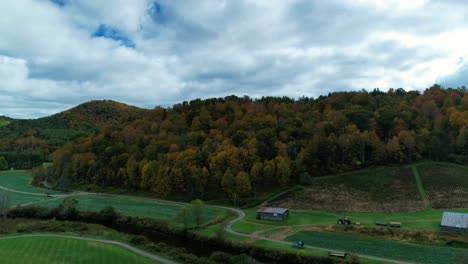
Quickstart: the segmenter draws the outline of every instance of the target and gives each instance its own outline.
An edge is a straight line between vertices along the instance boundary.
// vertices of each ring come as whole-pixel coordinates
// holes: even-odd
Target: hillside
[[[117,124],[122,121],[127,121],[141,116],[146,110],[113,101],[104,100],[100,101],[91,101],[54,115],[36,119],[20,119],[0,118],[0,152],[2,156],[6,156],[11,165],[16,165],[17,168],[27,168],[32,166],[32,163],[37,163],[43,161],[47,155],[68,142],[76,138],[88,135],[107,125]],[[24,162],[28,164],[18,164]]]
[[[346,212],[406,212],[423,211],[425,207],[418,192],[417,184],[410,168],[405,166],[384,166],[380,167],[372,168],[337,175],[314,178],[309,186],[305,188],[281,197],[270,203],[271,206],[302,210],[320,210],[337,213]]]
[[[7,125],[14,119],[4,116],[0,116],[0,127],[2,127]]]
[[[422,159],[435,160],[445,160],[461,163],[468,163],[468,98],[466,89],[444,89],[435,85],[421,94],[417,91],[391,90],[386,93],[379,91],[339,92],[316,98],[302,98],[298,99],[267,97],[255,100],[248,97],[230,97],[184,102],[167,109],[157,108],[146,113],[143,118],[102,131],[59,150],[54,157],[54,172],[46,178],[52,183],[71,182],[149,191],[161,196],[177,195],[196,196],[206,198],[217,196],[249,198],[254,196],[257,191],[266,187],[288,186],[293,183],[308,184],[313,177],[359,169],[371,165],[400,164]]]

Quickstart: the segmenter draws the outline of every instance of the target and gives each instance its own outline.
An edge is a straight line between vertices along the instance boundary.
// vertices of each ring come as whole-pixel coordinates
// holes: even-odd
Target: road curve
[[[1,237],[0,240],[4,240],[21,238],[36,237],[47,237],[60,238],[73,239],[89,241],[102,243],[114,245],[124,248],[144,257],[148,258],[155,261],[165,264],[176,264],[176,262],[170,260],[139,249],[130,245],[121,242],[109,240],[89,238],[85,237],[73,236],[64,235],[48,234],[31,234],[29,235],[23,235],[15,236]]]
[[[93,196],[114,197],[132,199],[136,200],[153,202],[169,204],[182,205],[187,205],[190,203],[171,201],[160,199],[149,198],[127,195],[111,194],[105,193],[91,192],[79,191],[76,191],[65,194],[62,194],[51,196],[58,199],[75,196]],[[224,228],[225,231],[232,234],[245,237],[257,239],[261,239],[285,245],[294,246],[295,244],[288,241],[271,239],[266,237],[256,235],[240,233],[232,229],[233,225],[238,222],[245,218],[246,214],[243,210],[231,207],[210,205],[210,207],[224,209],[229,210],[239,215],[234,219],[228,222]],[[397,260],[378,257],[374,256],[359,254],[348,252],[359,257],[374,260],[381,261],[398,264],[414,264],[414,263]],[[304,246],[308,248],[321,251],[329,252],[338,251],[334,249],[309,246]],[[33,193],[19,191],[7,188],[0,185],[0,189],[20,193],[27,194],[40,195]],[[21,205],[19,206],[34,204],[38,204],[45,201],[39,201]],[[41,195],[45,196],[44,194]]]

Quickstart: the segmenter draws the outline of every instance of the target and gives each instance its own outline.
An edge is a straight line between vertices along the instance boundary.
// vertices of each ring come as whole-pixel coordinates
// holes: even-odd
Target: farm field
[[[161,220],[171,221],[174,220],[182,205],[160,203],[143,200],[115,197],[93,196],[72,196],[72,198],[78,201],[77,208],[78,210],[87,211],[98,211],[108,206],[114,207],[117,212],[131,216],[136,216],[149,217]],[[205,207],[203,218],[204,223],[208,222],[219,216],[225,216],[227,210],[209,207]],[[38,204],[36,205],[50,208],[58,206],[63,201],[60,199],[58,200],[54,200]]]
[[[132,252],[126,249],[113,245],[97,242],[79,240],[62,238],[36,237],[26,237],[22,238],[0,239],[0,256],[1,262],[6,264],[27,263],[41,264],[58,263],[79,263],[102,264],[110,263],[117,264],[138,263],[147,264],[156,262]]]
[[[416,182],[414,177],[410,168],[399,166],[384,166],[386,167],[371,168],[349,173],[314,178],[310,186],[298,191],[289,194],[274,201],[270,202],[269,206],[276,207],[284,207],[292,209],[311,210],[319,210],[338,213],[345,212],[402,212],[421,211],[425,209],[424,203],[420,198]]]
[[[425,163],[417,165],[418,170],[421,178],[422,184],[426,192],[427,197],[430,203],[433,208],[468,208],[468,167],[464,166],[445,163]]]
[[[0,190],[0,191],[5,192],[7,196],[7,202],[10,207],[16,206],[22,204],[33,202],[37,202],[49,199],[51,197],[47,197],[47,193],[59,193],[57,192],[51,191],[44,189],[34,187],[29,185],[31,178],[31,173],[27,171],[4,171],[0,173],[0,186],[11,189],[16,191]]]
[[[339,217],[343,215],[339,214],[320,211],[291,210],[289,218],[287,220],[279,222],[260,220],[256,220],[256,207],[245,210],[247,218],[233,225],[233,229],[239,232],[249,234],[261,230],[265,230],[277,226],[309,226],[314,225],[323,226],[334,225]],[[384,222],[396,221],[402,223],[402,229],[407,229],[412,230],[416,229],[427,230],[439,230],[440,221],[442,214],[445,210],[435,210],[429,209],[421,212],[397,213],[350,213],[346,215],[354,222],[359,222],[364,226],[375,226],[375,221],[386,221]],[[451,209],[450,212],[463,212],[468,213],[468,209]]]
[[[349,236],[340,234],[308,231],[295,234],[287,238],[287,241],[295,242],[300,240],[305,242],[306,245],[313,245],[319,247],[331,248],[339,251],[378,256],[381,257],[413,262],[431,264],[438,264],[453,263],[454,260],[467,251],[460,249],[420,245],[395,242],[356,236]]]
[[[134,216],[150,217],[161,220],[172,221],[180,210],[181,205],[159,203],[137,198],[133,199],[127,198],[99,196],[78,195],[71,197],[78,201],[77,209],[85,211],[98,211],[108,206],[114,207],[117,212],[127,215]],[[8,202],[9,206],[14,206],[34,202],[36,206],[41,206],[50,208],[55,207],[62,203],[63,199],[57,199],[49,200],[52,198],[47,196],[47,193],[59,193],[35,187],[29,185],[32,177],[30,171],[5,171],[0,174],[0,186],[23,192],[38,194],[36,195],[6,191],[8,198]],[[211,221],[217,217],[226,215],[227,210],[209,207],[205,207],[203,218],[204,223]]]
[[[360,171],[315,179],[315,184],[325,190],[331,190],[337,186],[346,190],[352,190],[376,204],[380,202],[388,205],[388,212],[382,212],[378,210],[369,210],[369,212],[359,212],[364,208],[370,209],[369,204],[357,203],[351,205],[353,209],[347,210],[346,216],[354,222],[360,222],[362,226],[374,227],[377,220],[387,222],[394,221],[403,223],[401,229],[412,230],[431,230],[438,231],[442,213],[448,210],[427,208],[426,209],[410,165],[406,167],[385,167],[373,168]],[[240,233],[266,236],[272,239],[292,241],[296,239],[303,239],[309,245],[344,250],[360,254],[379,256],[417,262],[418,260],[406,259],[405,244],[397,242],[368,238],[364,238],[360,236],[338,233],[324,233],[317,230],[329,230],[328,226],[335,225],[337,219],[343,216],[342,212],[336,205],[344,201],[340,199],[330,201],[332,210],[307,209],[303,210],[291,209],[289,219],[282,222],[256,220],[256,212],[258,207],[245,209],[246,217],[232,226],[233,230]],[[126,215],[148,217],[166,221],[174,221],[182,205],[169,202],[158,202],[143,198],[108,195],[95,195],[88,194],[70,196],[78,201],[77,209],[84,211],[97,211],[111,205],[118,212]],[[45,195],[50,191],[28,185],[32,175],[26,171],[8,171],[0,174],[0,185],[16,190],[35,193],[40,195],[32,195],[7,191],[11,206],[35,201],[37,206],[57,207],[64,199],[53,199],[49,201],[43,201],[52,198]],[[271,241],[253,239],[224,232],[222,238],[233,241],[239,241],[267,248],[289,250],[282,245]],[[293,188],[294,191],[286,195],[279,195],[270,205],[277,203],[300,198],[310,202],[305,195],[319,187],[315,187],[313,183],[311,188]],[[413,244],[408,246],[414,250],[425,252],[432,248],[441,253],[443,257],[455,257],[459,250],[451,248],[434,247]],[[204,224],[227,215],[227,210],[207,206],[203,218]],[[198,234],[215,237],[224,224],[220,223],[194,232]],[[429,164],[421,163],[412,166],[418,169],[424,187],[428,193],[424,177],[430,169]],[[396,254],[401,258],[384,255],[379,251],[390,247],[396,247]],[[360,241],[350,249],[340,249],[354,239]],[[468,213],[468,208],[455,208],[448,211]],[[318,252],[306,251],[306,255],[323,256],[323,252]],[[336,243],[336,247],[330,247],[327,243],[333,244],[336,240],[345,242]],[[411,201],[402,207],[402,200],[407,198]],[[437,258],[433,258],[429,263],[440,263]],[[374,248],[366,249],[366,243],[374,245]],[[325,201],[314,200],[314,203],[321,203],[325,205]],[[378,188],[388,189],[380,194]],[[412,256],[416,258],[422,258],[423,254]],[[421,166],[428,166],[429,169],[421,170]],[[437,185],[437,180],[432,180],[433,186]],[[406,207],[409,211],[399,211]],[[455,178],[460,178],[460,174],[456,174]],[[347,196],[350,200],[354,196]],[[364,263],[373,263],[366,260]],[[367,188],[367,193],[363,194]]]
[[[30,185],[32,177],[30,171],[23,171],[19,170],[17,171],[4,171],[0,172],[0,186],[3,186],[7,188],[12,189],[19,191],[46,195],[47,193],[54,194],[59,192],[36,187]]]

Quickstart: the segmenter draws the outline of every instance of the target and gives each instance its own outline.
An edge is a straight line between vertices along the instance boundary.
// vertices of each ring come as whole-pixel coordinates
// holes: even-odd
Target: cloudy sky
[[[333,91],[398,87],[422,90],[436,82],[455,87],[468,83],[468,69],[464,61],[468,56],[468,4],[455,0],[326,0],[91,0],[8,0],[0,3],[0,114],[20,118],[40,117],[54,113],[92,99],[111,99],[147,108],[157,105],[167,106],[184,100],[223,96],[233,94],[254,96],[271,95],[297,97],[321,95]]]

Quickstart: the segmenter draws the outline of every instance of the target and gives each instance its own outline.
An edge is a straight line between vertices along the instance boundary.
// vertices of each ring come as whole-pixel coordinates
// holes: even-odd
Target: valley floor
[[[336,205],[326,205],[331,212],[316,209],[310,210],[291,210],[289,219],[283,222],[260,221],[255,218],[257,207],[244,210],[218,206],[207,206],[203,216],[204,228],[193,231],[198,234],[208,236],[217,236],[217,230],[224,227],[225,231],[222,238],[261,247],[317,256],[327,256],[329,251],[349,252],[360,256],[362,263],[452,263],[465,258],[468,246],[468,235],[461,235],[440,233],[439,226],[442,212],[446,210],[468,213],[468,200],[465,204],[462,196],[455,201],[450,201],[451,192],[463,193],[468,191],[468,167],[441,163],[421,163],[392,170],[378,169],[346,174],[342,176],[329,176],[327,181],[320,179],[316,185],[298,194],[282,195],[275,200],[267,203],[273,205],[285,205],[295,200],[300,200],[304,204],[311,203],[306,199],[318,199],[310,193],[320,187],[324,191],[331,190],[331,195],[339,189],[334,188],[341,177],[340,188],[348,190],[346,197],[350,199],[358,192],[374,201],[404,201],[407,197],[411,202],[412,212],[371,212],[367,213],[357,212],[359,208],[354,204],[353,210],[349,210],[345,215],[360,225],[346,229],[335,225],[337,219],[343,216],[336,204],[344,200],[330,201]],[[51,208],[57,206],[65,197],[72,197],[78,201],[78,210],[96,211],[111,205],[120,213],[135,216],[145,216],[174,223],[179,209],[187,204],[146,198],[85,192],[61,193],[30,186],[31,174],[27,171],[9,171],[0,173],[0,188],[8,193],[10,206],[38,205]],[[401,230],[374,227],[376,221],[388,222],[393,221],[402,223]],[[362,188],[351,179],[361,177],[368,182],[375,178],[380,181],[378,187],[368,186]],[[302,250],[295,249],[293,245],[298,240],[304,241],[309,248]],[[225,221],[229,211],[236,213],[237,218]],[[462,247],[447,246],[449,241],[454,241]],[[391,186],[381,195],[377,189]],[[442,172],[445,180],[442,184],[439,179]],[[386,174],[394,180],[397,174],[397,182],[388,180]],[[0,240],[0,252],[3,252]],[[430,236],[433,240],[425,241]],[[370,188],[366,194],[365,188]]]

